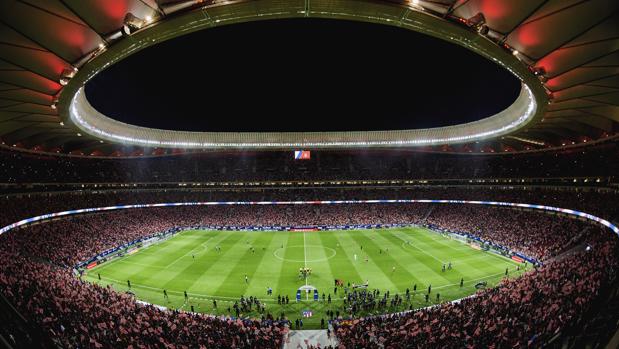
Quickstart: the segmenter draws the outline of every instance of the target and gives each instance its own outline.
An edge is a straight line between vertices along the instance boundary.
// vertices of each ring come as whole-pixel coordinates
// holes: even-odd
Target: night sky
[[[514,101],[520,89],[520,82],[508,72],[480,56],[458,46],[411,31],[384,25],[332,20],[306,19],[289,19],[238,24],[205,30],[171,40],[139,52],[104,71],[89,82],[86,89],[89,100],[96,109],[119,120],[138,125],[165,129],[203,131],[340,131],[405,129],[443,126],[481,119],[502,110]]]

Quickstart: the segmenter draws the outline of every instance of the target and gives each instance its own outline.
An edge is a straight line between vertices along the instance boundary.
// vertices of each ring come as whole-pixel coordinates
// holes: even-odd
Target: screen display
[[[306,150],[296,150],[298,151],[294,151],[294,159],[297,160],[309,160],[311,157],[310,151]]]

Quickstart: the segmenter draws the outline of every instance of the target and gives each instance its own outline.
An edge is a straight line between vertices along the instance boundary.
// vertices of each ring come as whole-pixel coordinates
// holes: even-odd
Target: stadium
[[[239,0],[0,0],[0,348],[619,348],[619,2],[606,0],[402,0]]]

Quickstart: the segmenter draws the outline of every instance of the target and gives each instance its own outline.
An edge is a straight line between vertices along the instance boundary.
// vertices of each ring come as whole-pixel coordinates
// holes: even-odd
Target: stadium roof
[[[484,133],[487,128],[468,129],[434,138],[439,141],[423,144],[425,150],[498,153],[574,146],[614,138],[619,119],[619,2],[611,0],[534,0],[522,2],[503,0],[446,0],[394,2],[379,1],[265,0],[228,2],[196,0],[186,1],[154,0],[0,0],[0,138],[6,147],[25,149],[30,151],[102,156],[111,155],[120,156],[162,154],[173,150],[157,149],[172,146],[153,143],[153,147],[123,145],[114,142],[120,140],[98,133],[104,140],[90,135],[87,128],[77,126],[69,116],[70,106],[84,82],[101,70],[137,50],[185,33],[214,26],[257,19],[296,17],[319,17],[352,19],[398,25],[446,40],[450,40],[493,59],[518,76],[529,89],[537,107],[530,118],[503,132]],[[448,140],[472,133],[485,134],[480,138]],[[490,123],[496,130],[517,118],[502,124]],[[413,139],[400,133],[394,140]],[[520,116],[525,105],[517,106]],[[129,128],[113,125],[124,132]]]

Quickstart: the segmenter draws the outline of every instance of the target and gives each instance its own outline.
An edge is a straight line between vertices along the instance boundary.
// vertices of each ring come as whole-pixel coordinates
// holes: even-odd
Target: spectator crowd
[[[616,238],[598,228],[570,219],[534,212],[456,204],[444,205],[418,204],[344,204],[340,205],[198,206],[124,210],[60,219],[0,235],[0,292],[29,320],[60,345],[66,347],[86,347],[269,348],[280,347],[288,328],[285,320],[218,317],[162,309],[136,302],[132,296],[82,281],[74,274],[72,266],[110,248],[177,226],[210,225],[258,226],[263,225],[301,226],[312,225],[397,223],[432,224],[443,229],[469,232],[493,243],[548,261],[540,269],[513,280],[505,280],[497,288],[481,291],[473,297],[454,303],[409,313],[360,319],[346,319],[347,315],[332,316],[336,335],[344,348],[386,347],[397,348],[430,345],[434,347],[519,347],[539,343],[575,322],[596,298],[599,289],[613,277],[617,266]],[[385,295],[352,293],[351,304],[362,307],[371,304],[384,308],[402,300]],[[566,259],[552,259],[571,247],[584,242],[593,248]],[[159,194],[147,194],[148,199],[159,200]]]
[[[545,151],[537,153],[484,155],[447,154],[417,151],[404,151],[400,152],[376,150],[344,153],[324,151],[312,153],[312,159],[308,161],[294,161],[292,152],[236,153],[201,153],[171,156],[138,158],[110,158],[93,160],[87,157],[77,157],[38,155],[0,149],[0,183],[93,182],[129,182],[230,181],[297,180],[396,179],[529,178],[589,176],[615,176],[619,169],[616,159],[619,154],[617,141],[597,145],[559,151]]]
[[[617,276],[617,239],[606,232],[590,237],[591,250],[580,252],[568,258],[544,264],[539,270],[529,272],[517,279],[504,279],[498,287],[480,291],[473,296],[459,301],[411,312],[349,320],[335,321],[335,331],[342,348],[411,348],[422,347],[445,348],[510,348],[541,347],[561,331],[577,326],[582,314],[589,310],[600,292]]]

